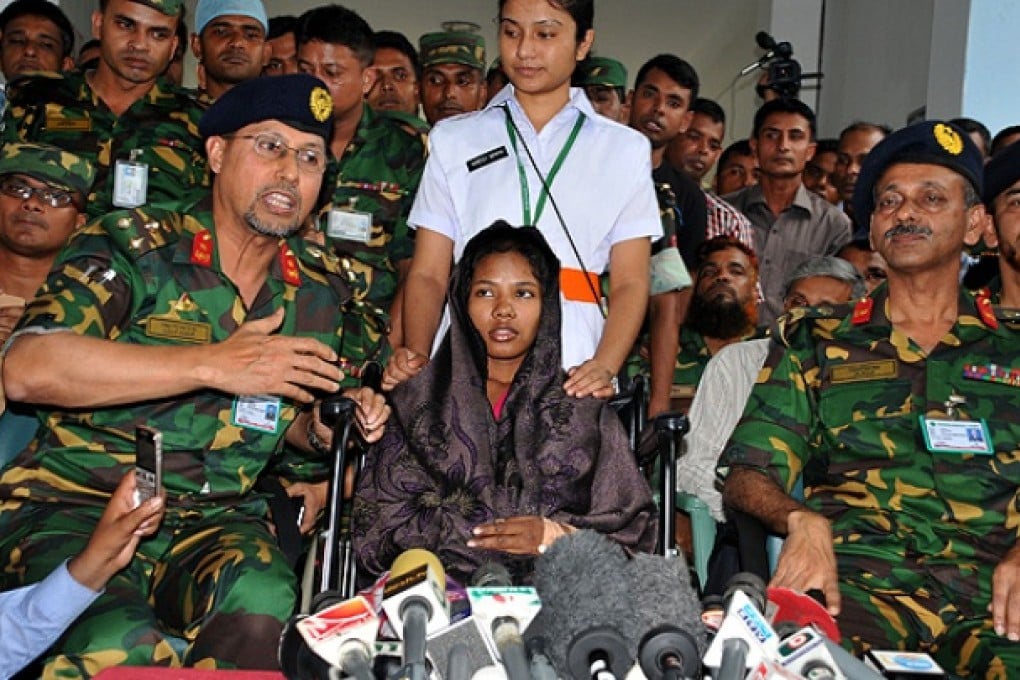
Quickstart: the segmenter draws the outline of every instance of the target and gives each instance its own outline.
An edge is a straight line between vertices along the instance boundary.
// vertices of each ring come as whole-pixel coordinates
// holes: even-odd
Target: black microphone
[[[638,553],[630,562],[631,594],[641,621],[638,630],[642,635],[638,649],[638,658],[642,671],[649,680],[672,680],[701,677],[701,656],[706,648],[706,634],[700,618],[701,605],[690,581],[688,567],[682,555],[671,558]]]
[[[534,578],[536,589],[542,601],[542,609],[527,631],[527,638],[544,637],[550,659],[559,671],[578,680],[593,678],[624,677],[634,663],[637,641],[626,636],[637,629],[638,619],[630,600],[627,583],[628,560],[621,547],[595,531],[581,530],[557,539],[543,556],[536,560]]]
[[[777,44],[774,38],[767,31],[758,31],[755,36],[755,41],[760,48],[766,50],[773,50],[776,48]]]

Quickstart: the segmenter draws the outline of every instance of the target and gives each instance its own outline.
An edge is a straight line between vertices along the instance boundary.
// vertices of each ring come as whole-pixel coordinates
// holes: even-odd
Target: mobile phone
[[[150,498],[159,494],[162,483],[163,454],[162,447],[162,434],[159,430],[139,424],[136,428],[136,488],[135,495],[136,505],[140,505]]]

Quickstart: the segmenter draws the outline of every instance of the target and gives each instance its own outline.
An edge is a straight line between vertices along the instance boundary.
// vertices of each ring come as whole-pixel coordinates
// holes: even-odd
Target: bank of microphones
[[[416,548],[395,559],[390,572],[357,596],[288,622],[280,643],[280,662],[287,679],[306,680],[353,677],[359,680],[557,680],[608,680],[645,677],[651,680],[797,678],[847,680],[944,677],[917,670],[932,660],[923,654],[904,662],[909,653],[892,652],[914,675],[882,665],[881,652],[866,664],[839,647],[839,630],[826,610],[810,597],[783,589],[769,588],[755,575],[737,574],[720,602],[700,602],[683,558],[627,554],[618,544],[595,532],[583,529],[558,539],[535,562],[533,586],[514,585],[507,570],[498,563],[481,564],[466,587],[448,587],[443,568],[434,554]],[[718,609],[716,618],[704,610]]]

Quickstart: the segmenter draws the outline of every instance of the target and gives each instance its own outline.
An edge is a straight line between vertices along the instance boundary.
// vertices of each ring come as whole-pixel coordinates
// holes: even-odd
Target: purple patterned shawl
[[[472,272],[459,265],[452,278],[449,299],[451,327],[432,361],[418,376],[400,385],[391,395],[392,415],[383,438],[370,450],[366,468],[358,482],[354,511],[354,545],[361,570],[376,575],[389,568],[395,557],[410,547],[423,547],[436,553],[450,574],[464,580],[481,562],[499,560],[526,579],[533,561],[466,547],[473,526],[514,515],[541,515],[576,527],[596,530],[631,548],[650,551],[656,540],[657,515],[648,486],[636,466],[618,416],[604,400],[569,398],[561,388],[566,376],[561,368],[558,264],[550,252],[553,275],[542,284],[543,305],[538,338],[513,380],[499,421],[495,419],[486,394],[486,358],[483,339],[470,322],[466,307]]]

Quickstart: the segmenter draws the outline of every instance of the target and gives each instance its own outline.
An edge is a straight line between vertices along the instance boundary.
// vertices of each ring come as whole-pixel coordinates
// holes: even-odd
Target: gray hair
[[[867,293],[864,280],[855,268],[846,260],[831,256],[818,256],[803,262],[794,269],[787,278],[784,284],[783,298],[788,296],[793,285],[798,281],[812,277],[829,277],[850,285],[851,289],[851,299],[862,297]]]

